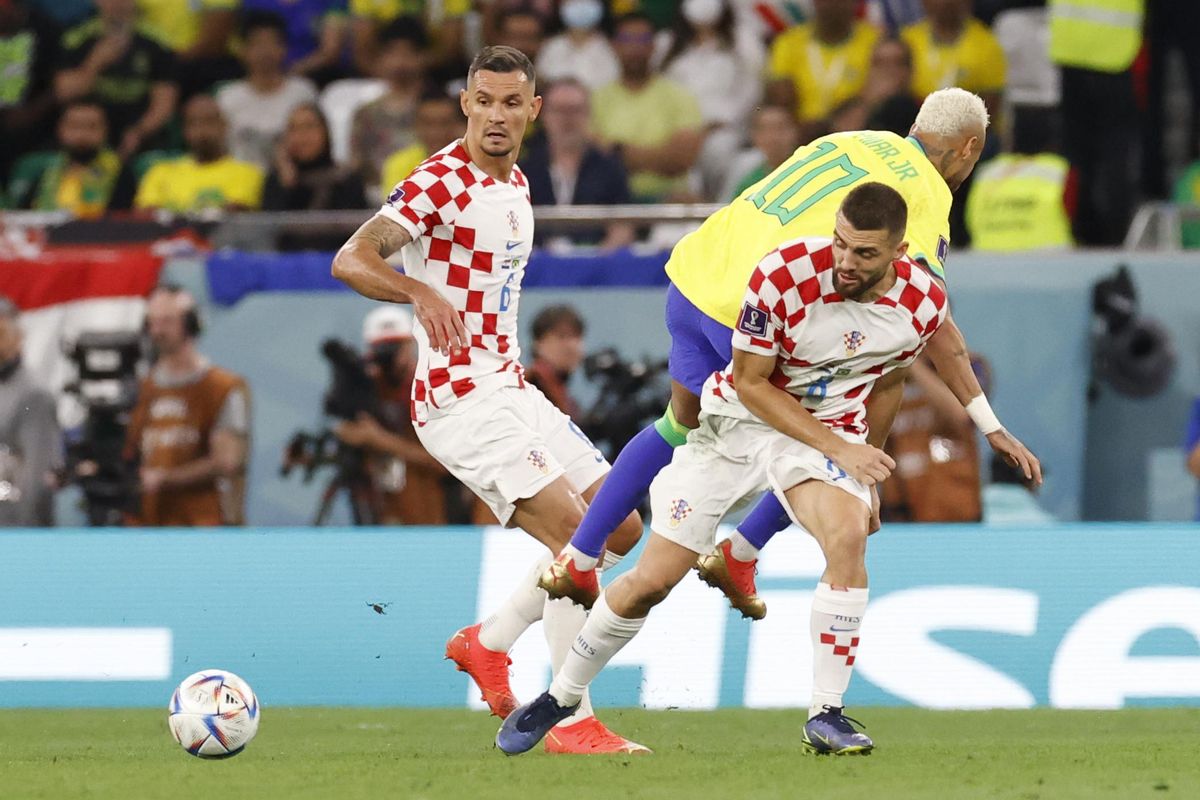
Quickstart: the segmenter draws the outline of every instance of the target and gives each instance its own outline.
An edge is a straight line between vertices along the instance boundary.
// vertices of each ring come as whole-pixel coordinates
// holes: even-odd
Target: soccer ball
[[[184,679],[173,694],[170,702],[168,724],[173,737],[189,754],[202,758],[225,758],[238,754],[254,737],[258,728],[261,708],[251,687],[237,675],[224,670],[208,669],[193,674]]]

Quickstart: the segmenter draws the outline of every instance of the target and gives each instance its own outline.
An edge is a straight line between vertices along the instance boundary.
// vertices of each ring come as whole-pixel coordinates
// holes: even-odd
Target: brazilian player
[[[669,362],[673,396],[663,417],[639,433],[622,451],[568,546],[543,575],[540,585],[553,597],[569,597],[589,608],[600,590],[594,570],[608,536],[643,499],[651,482],[698,423],[700,389],[710,374],[725,367],[732,360],[731,336],[751,272],[765,253],[794,238],[831,235],[837,208],[854,186],[871,180],[896,188],[907,203],[909,254],[943,284],[949,245],[949,214],[953,192],[967,179],[982,152],[989,118],[982,99],[964,90],[949,87],[926,97],[908,137],[877,131],[844,132],[822,137],[798,149],[792,157],[677,244],[665,269],[670,279],[665,318],[672,341]],[[733,606],[755,620],[765,615],[765,605],[754,589],[754,569],[759,549],[790,522],[779,501],[768,492],[734,534],[698,563],[701,578],[723,590]],[[1040,463],[995,417],[971,368],[965,339],[949,318],[926,348],[939,373],[997,452],[1031,479],[1041,482]],[[807,391],[822,392],[820,380]]]

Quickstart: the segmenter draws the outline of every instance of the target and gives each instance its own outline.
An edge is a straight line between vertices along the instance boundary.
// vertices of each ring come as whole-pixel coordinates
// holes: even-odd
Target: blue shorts
[[[669,373],[673,379],[698,396],[705,382],[712,373],[724,369],[732,359],[731,329],[709,317],[689,301],[672,283],[668,288],[666,304],[666,325],[671,338],[671,346],[669,358]]]

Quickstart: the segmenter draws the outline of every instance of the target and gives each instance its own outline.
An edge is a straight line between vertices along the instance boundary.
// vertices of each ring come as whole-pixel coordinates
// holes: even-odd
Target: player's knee
[[[825,548],[827,559],[831,561],[837,560],[842,563],[864,560],[869,532],[869,519],[865,517],[861,519],[848,520],[834,525],[825,535]]]

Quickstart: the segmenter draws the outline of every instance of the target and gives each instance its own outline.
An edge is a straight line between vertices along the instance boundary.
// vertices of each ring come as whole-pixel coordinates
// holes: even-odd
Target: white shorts
[[[535,387],[527,384],[523,387],[504,387],[462,406],[461,412],[456,406],[416,427],[417,436],[428,452],[487,504],[502,524],[508,525],[517,500],[532,497],[560,476],[565,475],[575,490],[582,493],[611,469],[608,462],[576,425]]]
[[[848,475],[822,453],[758,421],[702,414],[699,427],[690,433],[686,444],[676,449],[672,461],[655,479],[650,488],[653,532],[699,554],[709,553],[714,545],[717,526],[729,512],[771,489],[798,525],[784,495],[785,491],[808,480],[819,480],[842,489],[871,507],[870,489]],[[863,437],[842,436],[850,441],[863,442]]]

